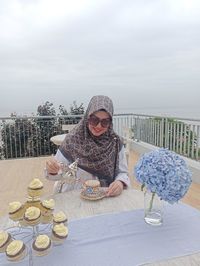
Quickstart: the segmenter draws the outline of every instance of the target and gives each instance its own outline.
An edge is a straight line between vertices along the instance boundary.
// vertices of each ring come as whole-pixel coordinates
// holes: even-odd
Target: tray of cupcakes
[[[32,180],[27,189],[28,195],[25,203],[23,203],[16,201],[9,203],[8,212],[9,218],[15,222],[14,226],[0,231],[0,256],[4,253],[9,261],[19,261],[23,259],[29,254],[29,260],[32,254],[36,256],[43,256],[48,254],[53,246],[62,244],[66,239],[68,235],[68,229],[67,224],[68,220],[66,215],[62,210],[54,214],[55,201],[52,199],[41,200],[41,196],[43,192],[43,184],[40,179],[36,178]]]

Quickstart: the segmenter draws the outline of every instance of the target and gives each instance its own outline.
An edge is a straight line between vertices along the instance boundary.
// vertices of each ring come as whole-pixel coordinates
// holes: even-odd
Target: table
[[[136,190],[132,189],[128,189],[123,191],[123,192],[120,196],[113,198],[105,199],[97,201],[90,201],[80,200],[79,191],[73,191],[65,193],[57,194],[54,196],[58,210],[63,209],[68,215],[69,219],[79,219],[95,215],[125,211],[129,211],[135,209],[135,210],[144,208],[144,196],[143,192]],[[150,266],[191,266],[200,265],[200,251],[198,253],[191,255],[154,263],[144,264]],[[200,220],[199,225],[200,227]]]
[[[67,213],[69,220],[85,218],[86,217],[108,213],[114,213],[133,210],[142,209],[143,207],[143,194],[141,191],[137,191],[132,189],[128,189],[123,191],[123,192],[120,196],[113,198],[104,198],[103,200],[95,201],[89,201],[80,199],[80,191],[74,191],[58,194],[53,196],[56,202],[56,206],[55,211],[63,210]],[[155,263],[145,264],[150,266],[181,266],[200,265],[200,249],[199,252],[195,254],[187,256],[177,258]],[[1,224],[8,225],[8,221],[4,216],[4,219],[1,219]],[[200,226],[200,220],[199,223]]]

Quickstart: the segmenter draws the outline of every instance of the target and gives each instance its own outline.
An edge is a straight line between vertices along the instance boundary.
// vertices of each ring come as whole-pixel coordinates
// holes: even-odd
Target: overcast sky
[[[116,112],[142,110],[148,108],[183,108],[187,111],[194,107],[200,112],[200,0],[194,0],[55,0],[0,0],[0,115],[11,112],[24,113],[36,112],[37,106],[47,101],[53,102],[56,108],[60,103],[68,108],[75,99],[78,104],[83,102],[85,107],[92,95],[103,94],[110,96],[113,100]]]

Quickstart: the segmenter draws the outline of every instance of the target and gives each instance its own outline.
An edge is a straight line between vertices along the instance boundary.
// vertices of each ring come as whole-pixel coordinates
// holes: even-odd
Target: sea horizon
[[[199,120],[200,118],[200,108],[195,107],[193,108],[115,108],[115,114],[127,114],[129,113],[134,114],[138,114],[152,116],[160,116],[175,117],[189,119],[194,119]],[[32,116],[37,114],[37,112],[35,111],[26,110],[24,111],[20,111],[0,112],[0,117],[10,117],[12,113],[16,113],[18,117],[19,116]]]

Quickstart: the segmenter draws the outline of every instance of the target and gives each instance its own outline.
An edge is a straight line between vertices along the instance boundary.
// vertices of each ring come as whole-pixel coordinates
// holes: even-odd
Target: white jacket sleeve
[[[125,152],[125,148],[123,146],[121,150],[119,153],[119,172],[115,179],[116,180],[122,181],[128,188],[130,185],[130,180],[128,174],[128,168],[126,156]]]
[[[122,181],[127,187],[130,186],[130,180],[128,176],[128,169],[126,157],[125,152],[125,150],[123,146],[121,150],[119,153],[119,172],[115,179],[116,180]],[[94,176],[79,168],[78,167],[77,176],[81,178],[81,183],[84,183],[85,180],[90,179],[96,179],[98,178]],[[69,164],[69,162],[62,154],[59,150],[58,150],[55,156],[55,159],[59,162],[61,162],[67,165]],[[45,176],[48,180],[55,181],[57,181],[61,179],[61,176],[59,172],[57,175],[54,175],[48,174],[46,170],[45,171]],[[67,187],[63,187],[63,191],[65,191],[70,190],[68,185]],[[81,187],[81,184],[80,184],[76,187],[79,188]],[[58,183],[56,182],[56,186]]]

